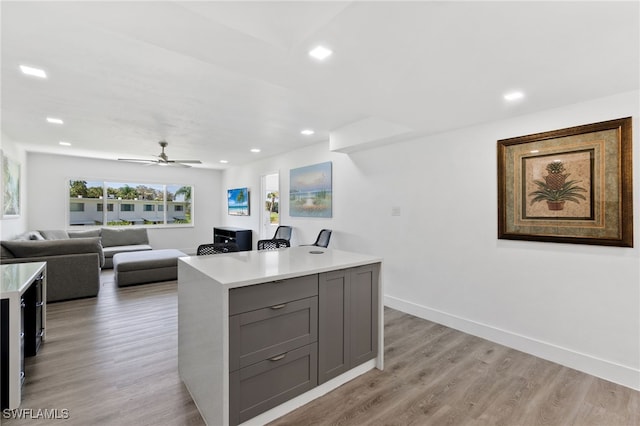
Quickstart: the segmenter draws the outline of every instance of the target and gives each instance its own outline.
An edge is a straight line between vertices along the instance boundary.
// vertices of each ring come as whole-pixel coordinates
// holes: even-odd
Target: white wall
[[[176,248],[193,254],[198,244],[213,242],[213,226],[220,224],[220,201],[221,171],[193,168],[156,167],[123,162],[83,158],[37,153],[28,153],[27,157],[29,186],[27,196],[29,205],[28,216],[29,229],[67,229],[68,191],[68,183],[70,179],[79,178],[101,180],[126,181],[137,183],[163,183],[193,185],[194,226],[186,227],[149,228],[148,232],[151,246],[157,249],[166,248]]]
[[[294,229],[291,240],[292,245],[309,244],[314,242],[320,229],[331,228],[337,215],[334,191],[333,219],[319,218],[298,218],[289,216],[289,169],[332,160],[335,174],[336,160],[349,160],[346,156],[340,155],[337,159],[328,152],[328,142],[312,146],[305,150],[298,150],[281,157],[271,157],[264,160],[252,163],[245,167],[239,167],[228,169],[223,176],[222,193],[220,197],[223,225],[253,229],[253,245],[254,249],[259,238],[260,218],[263,209],[261,205],[261,176],[275,172],[280,172],[280,193],[279,202],[280,224],[293,226]],[[232,216],[227,214],[226,190],[239,187],[248,187],[250,191],[250,216]],[[340,243],[340,234],[335,232],[332,236],[331,245],[336,248]]]
[[[638,135],[639,91],[565,107],[346,155],[328,152],[328,142],[225,171],[222,189],[247,186],[259,194],[260,175],[276,170],[281,172],[281,223],[294,226],[294,244],[313,242],[319,229],[326,227],[335,230],[330,247],[376,254],[384,257],[385,304],[640,390],[640,260],[637,237],[634,248],[623,248],[497,240],[497,140],[633,115],[634,134]],[[333,161],[333,219],[288,218],[289,169],[324,161]],[[227,217],[222,193],[220,199],[222,219],[229,225],[259,229],[259,196],[251,196],[251,217]],[[640,230],[638,209],[640,186],[636,183],[634,195],[636,202],[634,226]],[[640,164],[638,138],[634,137],[634,164]],[[391,216],[392,208],[400,208],[400,216]]]
[[[4,134],[1,134],[1,142],[0,147],[5,155],[20,164],[20,202],[21,213],[19,217],[2,219],[2,215],[0,211],[0,239],[11,239],[27,230],[27,219],[26,215],[27,205],[27,176],[26,153],[17,143]]]

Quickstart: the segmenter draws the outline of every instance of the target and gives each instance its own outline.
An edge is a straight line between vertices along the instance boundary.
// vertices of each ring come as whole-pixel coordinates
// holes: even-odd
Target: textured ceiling
[[[170,159],[202,159],[204,167],[225,168],[329,139],[329,131],[370,116],[414,129],[417,134],[429,134],[551,108],[640,88],[639,2],[337,2],[15,2],[1,2],[2,27],[2,132],[29,150],[114,159],[120,157],[151,158],[160,152],[158,141],[167,140]],[[322,64],[310,59],[306,52],[319,43],[332,48],[335,54]],[[50,76],[45,81],[23,76],[17,67],[21,64],[44,68]],[[525,100],[507,106],[501,95],[516,88],[527,93]],[[63,118],[63,126],[46,123],[46,116]],[[313,137],[299,135],[304,127],[317,130]],[[59,140],[72,142],[72,147],[59,147]],[[263,149],[258,155],[248,151],[255,147]]]

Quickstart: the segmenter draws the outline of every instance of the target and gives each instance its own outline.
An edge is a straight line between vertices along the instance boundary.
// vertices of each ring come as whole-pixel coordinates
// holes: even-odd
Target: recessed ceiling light
[[[257,153],[261,152],[261,150],[257,148],[254,148],[250,150],[253,153]]]
[[[301,131],[301,134],[309,136],[307,135],[313,135],[315,133],[314,130],[310,129],[306,129]]]
[[[27,66],[23,65],[19,65],[21,70],[25,75],[29,75],[41,78],[47,78],[46,72],[44,70]]]
[[[524,93],[519,91],[514,91],[516,92],[511,92],[504,95],[504,99],[508,101],[512,101],[516,100],[521,99],[524,97]]]
[[[310,51],[309,50],[309,55],[321,61],[327,58],[332,55],[333,52],[329,49],[322,46],[318,46]]]
[[[59,144],[63,146],[71,146],[72,144],[68,142],[62,141],[60,141]]]
[[[63,124],[63,120],[58,118],[46,117],[47,122],[54,124]]]
[[[220,160],[219,162],[223,164],[227,164],[228,162],[228,160]]]

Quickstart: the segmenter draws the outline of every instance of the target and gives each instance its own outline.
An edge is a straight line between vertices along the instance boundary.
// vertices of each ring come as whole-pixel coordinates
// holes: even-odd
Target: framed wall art
[[[2,179],[1,183],[2,191],[2,218],[18,218],[20,215],[20,210],[21,206],[20,201],[20,164],[4,154],[4,152],[0,152],[2,171]]]
[[[497,142],[498,166],[498,239],[506,239],[633,247],[632,166],[632,118],[628,117],[608,121],[501,140]]]
[[[317,217],[328,218],[332,217],[332,162],[326,162],[289,170],[290,172],[290,216],[295,217]]]
[[[249,189],[245,187],[245,188],[228,189],[227,193],[228,203],[228,215],[241,216],[250,216],[249,203]]]

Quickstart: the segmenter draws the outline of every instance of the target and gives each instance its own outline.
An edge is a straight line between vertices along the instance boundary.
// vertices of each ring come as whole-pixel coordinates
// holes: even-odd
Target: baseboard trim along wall
[[[631,367],[618,364],[535,339],[440,311],[387,295],[383,297],[385,306],[476,336],[562,365],[640,391],[640,370]]]

